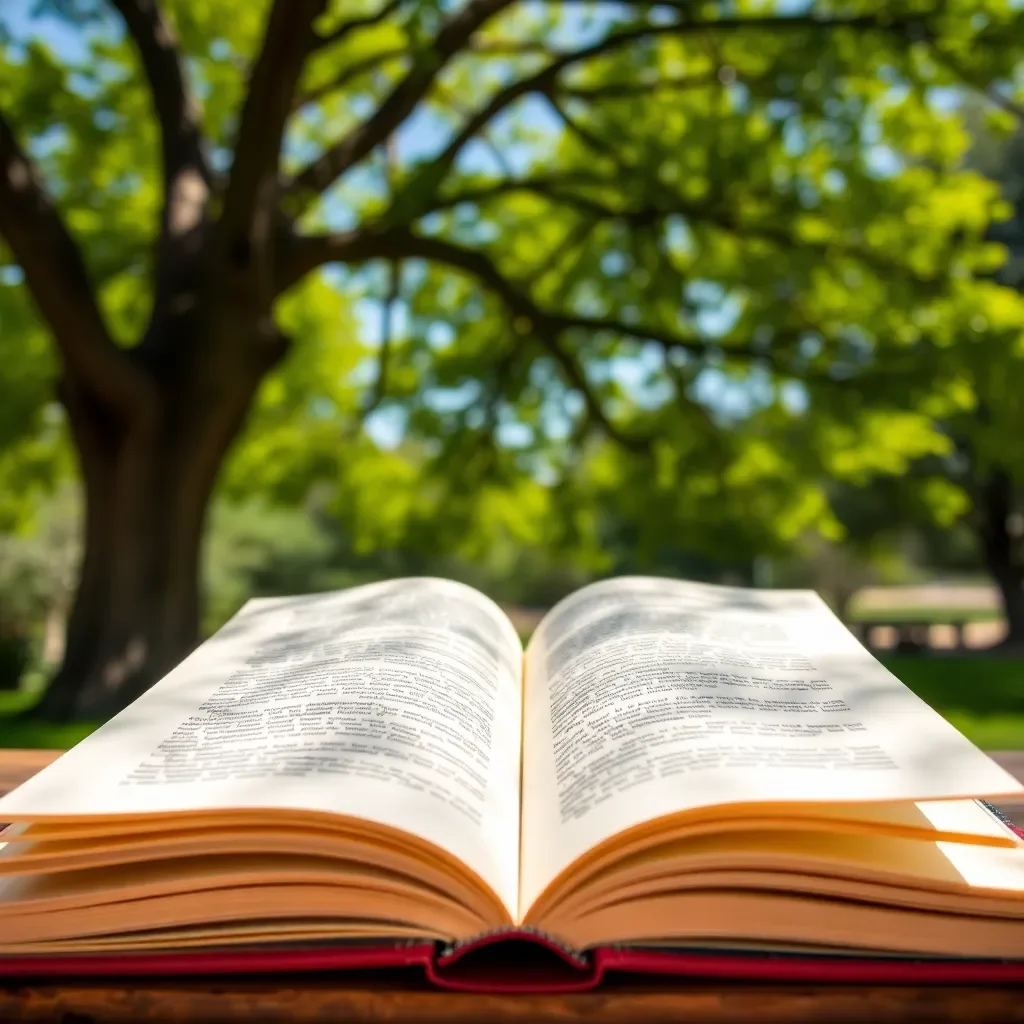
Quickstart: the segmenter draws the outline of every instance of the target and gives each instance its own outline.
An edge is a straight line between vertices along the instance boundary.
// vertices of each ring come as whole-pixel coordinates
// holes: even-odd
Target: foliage
[[[75,582],[79,559],[78,510],[77,496],[71,488],[63,487],[51,493],[35,512],[34,521],[17,533],[0,533],[0,690],[17,687],[31,666],[47,654],[45,623],[68,607]]]
[[[253,501],[239,506],[223,502],[214,506],[206,546],[206,600],[204,631],[210,633],[221,625],[251,597],[262,596],[268,579],[273,587],[270,592],[278,594],[316,589],[316,569],[322,563],[329,546],[328,540],[302,510],[269,507],[264,503]]]
[[[263,381],[222,473],[209,558],[218,620],[281,554],[309,567],[328,552],[366,564],[380,551],[401,552],[407,564],[483,565],[498,578],[547,553],[571,576],[702,560],[733,566],[809,544],[886,545],[843,504],[844,494],[914,470],[913,513],[950,523],[961,499],[948,477],[966,435],[978,464],[1024,459],[1006,438],[1023,436],[1024,298],[996,276],[1008,253],[992,233],[1014,213],[996,184],[964,163],[972,140],[962,91],[969,86],[1009,117],[1024,15],[1011,0],[832,0],[805,6],[761,0],[611,3],[399,0],[386,4],[213,0],[44,0],[30,19],[0,11],[0,154],[9,171],[0,200],[0,223],[11,250],[0,253],[0,394],[17,396],[0,414],[0,527],[29,531],[31,493],[70,473],[69,439],[51,404],[56,379],[90,394],[92,424],[131,423],[153,390],[167,400],[188,390],[198,418],[245,376]],[[330,538],[284,510],[316,507]],[[194,462],[221,457],[197,444]]]
[[[448,161],[423,144],[377,149],[320,204],[308,204],[310,222],[421,223],[424,234],[483,253],[545,314],[552,307],[566,323],[558,348],[477,275],[454,264],[462,249],[438,247],[433,258],[395,246],[408,329],[395,343],[384,398],[408,416],[407,433],[446,468],[467,450],[466,478],[520,472],[526,463],[564,474],[568,435],[577,430],[657,437],[662,481],[704,444],[706,423],[728,406],[715,389],[783,416],[796,379],[810,392],[825,468],[842,475],[899,471],[907,451],[941,444],[908,410],[939,374],[944,387],[928,406],[972,406],[971,390],[942,360],[960,325],[987,325],[974,350],[999,352],[1024,315],[1013,295],[962,275],[992,267],[1001,255],[984,237],[988,222],[1007,213],[992,185],[960,166],[969,141],[960,112],[930,101],[933,89],[985,71],[991,81],[1010,70],[1017,53],[1007,42],[1018,17],[1011,5],[992,1],[980,9],[923,3],[815,5],[819,17],[785,16],[767,4],[745,3],[731,16],[710,2],[672,20],[623,6],[508,8],[479,30],[477,44],[444,67],[423,99],[421,133],[448,140],[467,120],[467,97],[502,95],[501,82],[529,80],[572,39],[594,40],[549,83],[540,80]],[[81,244],[115,336],[130,344],[145,324],[152,229],[159,216],[159,136],[133,47],[110,4],[42,4],[50,19],[37,26],[11,26],[2,105],[13,112]],[[290,358],[290,383],[268,383],[228,488],[233,495],[255,466],[291,495],[338,468],[322,454],[342,435],[329,432],[360,406],[357,370],[368,377],[356,324],[336,288],[319,278],[277,314],[302,341]],[[284,166],[296,170],[359,122],[359,112],[387,93],[438,17],[431,4],[411,4],[314,53],[307,63],[284,149]],[[228,161],[249,62],[258,48],[267,4],[167,2],[203,106],[203,128],[217,161]],[[733,475],[780,478],[777,446],[751,446]],[[912,371],[870,377],[878,392],[847,383],[874,354]],[[348,295],[383,293],[386,263],[348,280]],[[317,24],[327,37],[344,14],[339,4]],[[15,323],[10,335],[39,350],[41,338]],[[78,37],[62,47],[47,41],[47,26]],[[354,74],[372,55],[383,55],[365,74]],[[934,32],[931,48],[912,42]]]
[[[47,603],[44,583],[46,570],[45,552],[10,537],[2,537],[0,541],[0,639],[23,638],[42,619]]]
[[[70,486],[61,486],[36,508],[31,526],[18,533],[0,534],[0,636],[36,636],[38,625],[50,609],[66,609],[73,591],[80,555],[80,502],[76,490]]]

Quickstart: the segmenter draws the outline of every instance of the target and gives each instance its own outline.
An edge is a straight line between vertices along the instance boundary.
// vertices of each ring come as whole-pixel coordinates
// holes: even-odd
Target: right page
[[[751,803],[906,801],[1017,794],[1024,788],[909,690],[864,649],[813,591],[767,591],[631,576],[590,585],[558,604],[542,621],[527,650],[524,721],[521,912],[574,860],[614,834],[661,816],[713,805]]]

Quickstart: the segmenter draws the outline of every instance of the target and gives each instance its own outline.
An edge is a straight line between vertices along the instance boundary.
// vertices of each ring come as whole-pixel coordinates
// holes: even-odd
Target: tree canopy
[[[602,556],[614,540],[654,554],[681,537],[708,552],[766,551],[808,530],[840,532],[823,480],[863,481],[954,450],[941,424],[978,409],[980,376],[965,374],[964,359],[997,357],[1015,368],[992,377],[991,388],[1014,386],[1024,302],[993,275],[1006,257],[990,227],[1012,213],[997,184],[966,167],[965,88],[1011,119],[1024,11],[1008,0],[838,0],[809,4],[764,0],[391,0],[380,5],[303,0],[43,0],[29,18],[0,11],[0,222],[4,392],[18,395],[0,417],[2,479],[54,473],[61,459],[48,388],[55,382],[87,491],[84,573],[52,710],[62,714],[115,707],[180,656],[196,637],[198,540],[214,481],[240,499],[257,492],[289,502],[328,480],[334,513],[367,546],[414,542],[474,555],[497,535]]]

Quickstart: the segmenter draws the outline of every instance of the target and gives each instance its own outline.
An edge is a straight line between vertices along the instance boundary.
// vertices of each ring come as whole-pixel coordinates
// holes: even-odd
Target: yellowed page
[[[815,594],[802,591],[761,591],[632,576],[585,587],[555,607],[542,622],[527,651],[524,727],[523,840],[520,911],[525,911],[560,872],[601,841],[647,820],[700,807],[735,803],[912,801],[1021,793],[1024,788],[919,699],[864,650]]]
[[[252,601],[216,635],[140,699],[68,753],[0,801],[0,822],[52,817],[247,808],[293,808],[342,814],[405,830],[444,848],[478,874],[513,913],[517,905],[521,745],[522,651],[515,629],[497,606],[472,589],[449,581],[422,578],[390,581],[323,595]]]

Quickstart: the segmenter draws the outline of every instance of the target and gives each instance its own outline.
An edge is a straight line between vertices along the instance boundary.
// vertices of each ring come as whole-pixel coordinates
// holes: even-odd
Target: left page
[[[333,593],[252,601],[219,632],[127,709],[0,802],[0,821],[245,808],[283,808],[340,814],[408,831],[444,849],[479,875],[514,915],[517,904],[520,800],[522,649],[514,628],[496,604],[469,587],[442,579],[398,579]]]

